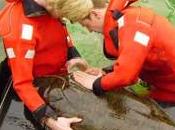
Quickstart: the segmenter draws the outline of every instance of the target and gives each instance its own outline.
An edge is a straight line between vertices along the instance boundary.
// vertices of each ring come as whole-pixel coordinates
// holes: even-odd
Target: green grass
[[[103,39],[102,35],[99,34],[94,32],[90,33],[89,32],[86,28],[84,28],[79,24],[77,24],[73,25],[69,24],[67,25],[70,33],[74,41],[75,45],[79,51],[83,58],[84,58],[93,66],[99,67],[106,66],[112,63],[104,57],[102,47],[103,49]]]
[[[174,13],[173,15],[173,11],[175,11],[175,5],[175,0],[142,0],[138,2],[137,3],[136,5],[142,6],[153,9],[154,11],[161,15],[167,17],[175,26],[175,12]]]
[[[4,49],[3,44],[0,44],[0,61],[2,61],[5,57],[5,53]],[[0,37],[0,43],[2,43],[2,39]]]
[[[3,1],[5,0],[0,0],[0,9],[3,7],[5,2]]]

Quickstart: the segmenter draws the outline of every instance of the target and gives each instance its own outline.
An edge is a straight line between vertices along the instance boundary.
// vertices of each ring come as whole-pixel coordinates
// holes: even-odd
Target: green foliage
[[[5,0],[0,0],[0,9],[3,7],[5,2],[3,1]]]
[[[111,61],[108,60],[104,57],[103,52],[103,39],[102,35],[99,34],[94,32],[90,33],[86,28],[84,28],[79,24],[72,25],[69,23],[67,24],[70,34],[72,34],[72,37],[74,41],[75,45],[79,51],[83,58],[84,58],[93,66],[99,67],[103,67],[111,64]]]
[[[174,24],[175,24],[175,0],[139,0],[136,5],[142,6],[153,9],[154,11],[163,16],[167,17],[170,21],[171,22]]]
[[[1,44],[2,43],[2,39],[0,37],[0,61],[3,61],[1,60],[5,59],[6,55],[5,53],[3,44]]]

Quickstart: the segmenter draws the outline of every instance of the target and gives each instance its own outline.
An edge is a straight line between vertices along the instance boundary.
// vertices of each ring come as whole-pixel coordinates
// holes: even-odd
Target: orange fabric
[[[10,30],[9,25],[10,23],[9,22],[11,21],[7,20],[9,21],[5,20],[9,17],[10,12],[12,8],[12,4],[8,4],[1,10],[0,15],[0,26],[1,24],[0,30],[0,34],[1,36],[6,35],[8,34]]]
[[[8,2],[13,2],[18,1],[20,0],[5,0]]]
[[[73,47],[74,46],[73,41],[71,38],[71,36],[69,34],[67,29],[66,28],[65,26],[65,32],[67,36],[67,43],[68,47]]]
[[[162,17],[155,14],[151,11],[144,8],[130,7],[123,10],[122,11],[124,19],[124,25],[118,30],[119,36],[119,48],[115,53],[115,48],[110,45],[106,45],[106,50],[111,54],[118,58],[115,63],[113,72],[108,74],[101,79],[101,85],[104,90],[110,90],[120,88],[132,84],[139,78],[147,82],[153,86],[152,91],[150,96],[157,100],[171,102],[175,102],[175,42],[175,38],[174,36],[175,32],[175,28],[169,23],[167,19]],[[112,18],[112,14],[106,13],[105,27],[104,28],[105,38],[108,39],[107,34],[111,29],[117,26],[117,21]],[[149,37],[149,42],[145,45],[140,44],[135,38],[137,32],[141,32],[145,35]],[[104,44],[112,44],[112,39],[111,41],[108,41]],[[144,41],[143,39],[140,41]]]
[[[105,38],[104,41],[107,44],[104,44],[104,46],[106,49],[106,53],[110,55],[114,55],[112,56],[116,57],[118,56],[118,52],[115,47],[111,38],[109,34],[109,31],[116,27],[117,27],[117,25],[116,21],[113,20],[112,12],[116,10],[121,11],[126,7],[130,5],[133,2],[139,1],[137,0],[111,0],[111,2],[110,2],[106,13],[105,20],[106,18],[104,25],[105,23],[104,30],[103,28],[104,32],[103,33]]]
[[[59,74],[66,73],[66,69],[65,64],[66,64],[67,56],[68,45],[67,36],[68,36],[67,31],[62,23],[56,19],[53,18],[48,15],[32,18],[26,18],[24,15],[22,6],[21,2],[19,2],[14,4],[10,4],[3,12],[0,16],[0,21],[5,25],[0,29],[2,30],[1,35],[3,34],[3,39],[7,53],[10,57],[9,58],[10,67],[11,67],[14,84],[14,88],[17,93],[24,103],[32,112],[39,108],[42,105],[46,103],[43,100],[39,95],[35,87],[32,83],[34,78],[45,75]],[[33,55],[35,51],[34,58]]]
[[[104,41],[104,49],[105,49],[107,54],[110,55],[114,55],[112,56],[116,57],[118,56],[118,52],[115,47],[113,42],[109,34],[110,31],[117,26],[117,23],[114,19],[113,21],[112,12],[109,10],[107,10],[105,18],[104,26],[105,25],[103,30],[104,38],[105,36]]]
[[[139,0],[111,0],[113,1],[109,3],[108,10],[116,10],[116,9],[120,11],[124,9],[124,8],[128,6],[132,3],[137,1]]]

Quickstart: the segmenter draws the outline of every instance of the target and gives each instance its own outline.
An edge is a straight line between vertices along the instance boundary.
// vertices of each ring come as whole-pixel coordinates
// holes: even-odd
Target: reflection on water
[[[21,128],[21,129],[30,130],[35,130],[35,129],[31,123],[26,120],[23,119],[15,116],[9,116],[9,114],[6,118],[6,123],[7,121],[8,125],[13,126],[17,126]]]

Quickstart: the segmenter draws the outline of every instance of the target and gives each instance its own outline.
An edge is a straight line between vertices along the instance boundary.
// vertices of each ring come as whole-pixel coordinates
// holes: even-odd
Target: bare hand
[[[88,63],[86,62],[87,61],[81,58],[75,58],[73,59],[72,59],[67,62],[68,72],[73,72],[75,68],[76,69],[81,70],[81,71],[85,71],[88,67]]]
[[[48,119],[48,122],[47,120],[46,124],[51,130],[73,130],[71,127],[72,122],[73,123],[77,123],[82,121],[82,119],[75,117],[72,118],[58,117],[57,120],[51,119],[52,118]]]
[[[89,67],[85,72],[88,74],[96,76],[101,76],[105,73],[101,70],[103,69],[93,67]]]
[[[94,81],[100,76],[96,76],[88,74],[84,72],[78,71],[77,71],[73,73],[73,77],[75,81],[82,85],[84,87],[90,90],[94,89],[93,88],[92,89]]]

